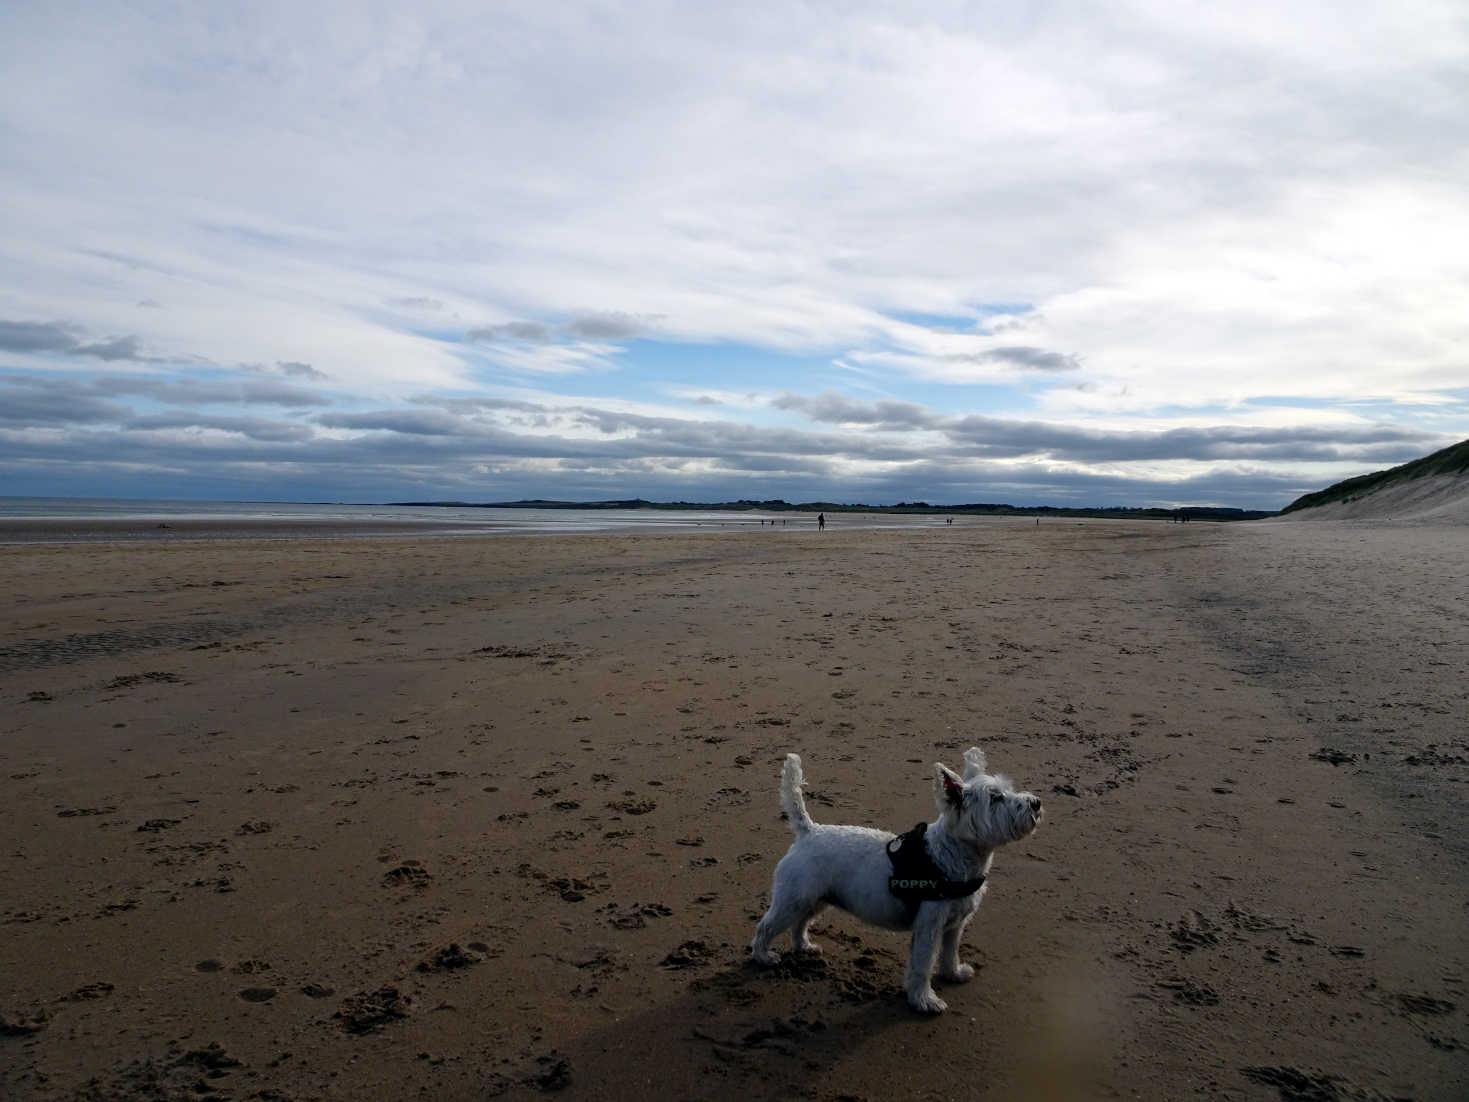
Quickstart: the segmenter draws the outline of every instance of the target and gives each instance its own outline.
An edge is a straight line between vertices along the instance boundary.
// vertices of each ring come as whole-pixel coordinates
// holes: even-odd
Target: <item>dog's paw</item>
[[[966,963],[960,963],[953,970],[945,971],[941,977],[948,981],[958,983],[966,982],[974,976],[975,970],[973,966]]]
[[[808,939],[800,944],[797,948],[802,952],[820,956],[823,952],[821,945]]]
[[[752,959],[754,963],[764,966],[773,966],[779,963],[781,958],[779,953],[774,950],[767,950],[764,952],[752,951]]]
[[[926,1014],[938,1014],[947,1010],[947,1004],[931,988],[921,992],[909,994],[909,1001],[914,1010]]]

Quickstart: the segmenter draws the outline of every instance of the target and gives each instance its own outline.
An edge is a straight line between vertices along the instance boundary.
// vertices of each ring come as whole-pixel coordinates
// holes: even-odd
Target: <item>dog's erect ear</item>
[[[964,752],[963,757],[965,764],[963,775],[963,780],[968,781],[977,776],[985,774],[987,770],[987,762],[984,754],[977,746],[970,748]]]
[[[962,801],[964,793],[963,782],[959,776],[940,763],[935,764],[935,796],[938,806],[941,811],[951,807],[957,807]]]

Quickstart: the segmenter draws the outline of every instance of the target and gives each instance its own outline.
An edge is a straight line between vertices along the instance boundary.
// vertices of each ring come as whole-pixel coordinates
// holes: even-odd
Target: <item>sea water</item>
[[[797,530],[816,527],[816,514],[801,512],[726,511],[635,509],[556,509],[332,503],[210,501],[86,498],[0,497],[0,519],[84,525],[89,522],[134,522],[158,525],[175,521],[260,524],[301,525],[303,534],[313,527],[338,525],[358,531],[365,527],[386,529],[401,526],[421,531],[427,526],[446,534],[541,533],[712,528]],[[829,528],[903,528],[943,526],[944,517],[931,515],[844,513],[827,515]]]

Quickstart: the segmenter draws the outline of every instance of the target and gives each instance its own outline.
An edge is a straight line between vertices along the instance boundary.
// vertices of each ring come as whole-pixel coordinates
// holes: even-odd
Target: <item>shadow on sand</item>
[[[541,1097],[550,1092],[576,1099],[769,1098],[855,1099],[893,1096],[889,1084],[874,1082],[862,1055],[880,1046],[891,1058],[919,1060],[942,1045],[943,1019],[920,1017],[909,1009],[899,983],[903,961],[887,950],[863,948],[856,954],[832,945],[832,957],[788,953],[776,967],[763,968],[744,960],[701,961],[688,944],[663,965],[687,972],[690,981],[681,995],[638,1012],[620,1015],[603,1027],[567,1041],[515,1079],[500,1080],[501,1098]]]

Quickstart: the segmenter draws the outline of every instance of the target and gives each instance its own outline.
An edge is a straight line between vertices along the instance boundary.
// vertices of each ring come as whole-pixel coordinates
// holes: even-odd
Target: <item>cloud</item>
[[[600,406],[494,398],[436,399],[429,394],[407,407],[241,417],[188,409],[132,413],[96,395],[100,391],[153,401],[183,396],[181,388],[122,385],[112,376],[86,383],[35,376],[1,376],[0,463],[24,487],[30,472],[49,471],[54,490],[57,470],[112,472],[120,482],[144,466],[188,472],[187,485],[236,486],[241,478],[290,480],[306,470],[323,491],[364,501],[439,495],[485,499],[546,496],[548,471],[555,496],[706,500],[744,497],[883,502],[922,499],[938,503],[1103,504],[1207,503],[1277,507],[1306,487],[1334,480],[1321,473],[1367,463],[1384,466],[1423,454],[1441,441],[1402,426],[1349,423],[1301,429],[1227,425],[1158,431],[1108,430],[974,415],[951,417],[911,403],[855,399],[833,391],[810,400],[791,394],[772,400],[774,407],[839,426],[834,432],[696,418]]]
[[[554,340],[554,331],[548,326],[537,322],[525,321],[516,321],[489,326],[484,326],[471,329],[465,334],[468,340],[486,342],[509,340],[537,343],[546,343]]]
[[[94,357],[106,361],[129,360],[142,360],[139,338],[133,336],[119,337],[93,343],[83,343],[79,336],[79,327],[63,323],[17,322],[0,321],[0,350],[25,353],[53,353]]]
[[[523,400],[481,397],[442,397],[430,394],[421,394],[410,397],[409,401],[418,405],[435,405],[452,412],[465,413],[481,411],[509,411],[543,413],[549,408],[537,403]]]
[[[84,425],[104,422],[115,423],[126,419],[131,413],[129,407],[68,386],[59,380],[18,376],[0,376],[0,422],[19,427],[31,426]]]
[[[73,327],[58,323],[0,321],[0,350],[24,353],[47,352],[69,352],[75,349],[78,343]]]
[[[900,429],[926,429],[940,426],[946,421],[915,403],[886,400],[874,402],[865,402],[848,398],[834,391],[828,391],[813,398],[789,393],[774,398],[770,404],[778,408],[800,412],[812,420],[826,423],[866,425],[889,431]]]
[[[980,355],[981,359],[1001,362],[1021,369],[1049,372],[1070,371],[1079,369],[1081,365],[1075,357],[1028,346],[1003,346],[989,349]]]
[[[317,419],[318,423],[328,427],[364,430],[379,430],[408,435],[431,436],[467,435],[472,432],[473,424],[463,418],[443,411],[427,410],[384,410],[364,413],[340,413],[320,415]]]
[[[64,410],[69,402],[101,401],[106,404],[86,406],[94,412],[130,413],[130,408],[113,400],[121,398],[142,398],[161,404],[175,406],[248,405],[275,406],[295,410],[328,405],[332,400],[318,392],[271,379],[185,378],[112,374],[89,376],[50,374],[46,375],[0,374],[0,387],[6,387],[17,404],[28,394],[33,402],[44,400],[53,409]]]
[[[188,413],[170,413],[131,417],[123,427],[128,431],[153,432],[172,429],[207,430],[238,435],[265,442],[302,442],[314,439],[315,433],[310,426],[297,423],[278,421],[261,418],[224,417]]]
[[[1059,466],[1091,473],[1072,487],[1103,488],[1106,464],[1122,464],[1140,493],[1208,465],[1269,488],[1469,432],[1463,349],[1469,347],[1468,278],[1458,242],[1469,235],[1459,124],[1469,92],[1469,29],[1449,2],[1308,2],[1286,13],[1172,5],[1062,6],[978,20],[963,5],[674,5],[652,21],[635,4],[614,18],[642,33],[608,36],[597,4],[513,5],[501,20],[466,19],[456,5],[361,0],[361,26],[392,25],[392,35],[362,39],[317,5],[260,7],[235,20],[91,1],[80,20],[45,4],[1,15],[0,124],[24,151],[0,184],[9,219],[0,273],[6,296],[0,350],[69,373],[74,393],[8,385],[29,440],[75,413],[78,441],[117,419],[116,443],[145,435],[124,416],[252,414],[314,429],[314,437],[273,443],[216,425],[149,428],[163,467],[176,432],[210,455],[252,446],[295,479],[391,477],[392,463],[461,453],[497,478],[513,476],[486,441],[517,450],[538,433],[544,492],[611,485],[618,472],[659,485],[733,486],[738,470],[775,483],[783,461],[827,486],[937,496],[1022,467],[1038,493]],[[1324,409],[1402,431],[1410,440],[1310,434]],[[451,404],[522,391],[531,375],[546,397],[537,409]],[[155,379],[151,390],[79,379],[109,367]],[[1268,398],[1296,432],[1275,439],[1254,423]],[[394,418],[403,405],[462,416],[464,424]],[[326,412],[380,418],[377,428],[314,422]],[[621,414],[666,403],[669,417],[636,424]],[[266,364],[248,389],[232,364]],[[154,358],[187,349],[194,368]]]
[[[1285,503],[1281,485],[1312,487],[1416,457],[1450,441],[1414,426],[1346,419],[1314,425],[1213,424],[1159,429],[1092,426],[976,414],[956,416],[913,402],[851,396],[832,389],[812,397],[788,392],[766,398],[764,408],[801,417],[819,427],[749,422],[759,407],[711,418],[688,396],[688,411],[575,399],[418,394],[408,404],[323,410],[327,397],[274,378],[0,373],[0,468],[21,487],[28,471],[110,472],[119,481],[150,464],[220,486],[246,468],[258,479],[298,479],[303,471],[336,487],[356,479],[356,498],[381,501],[406,480],[469,497],[468,471],[491,471],[520,496],[585,496],[599,487],[612,497],[655,496],[687,500],[733,497],[883,501],[1066,503],[1065,494],[1101,494],[1070,502],[1135,505],[1183,500],[1207,487],[1219,487],[1214,503],[1267,508]],[[221,413],[221,406],[261,406],[259,414]]]
[[[329,379],[328,375],[316,369],[308,363],[288,361],[277,362],[277,368],[285,374],[294,377],[321,381]]]
[[[71,350],[74,354],[90,356],[106,361],[129,360],[139,360],[143,358],[140,353],[138,338],[131,336],[85,345],[79,345]]]
[[[1255,427],[1247,425],[1144,430],[1112,430],[1041,421],[973,415],[958,417],[940,415],[914,403],[856,400],[831,391],[814,397],[786,394],[773,399],[771,404],[823,423],[864,426],[868,431],[895,432],[925,430],[940,433],[948,440],[947,454],[1007,458],[1030,457],[1081,463],[1108,463],[1150,461],[1346,461],[1395,463],[1421,455],[1448,442],[1439,434],[1414,427],[1356,423],[1328,426]],[[933,453],[947,450],[931,444],[921,448]]]
[[[294,408],[329,405],[332,400],[321,393],[274,380],[216,378],[212,379],[117,376],[104,376],[92,380],[88,385],[93,391],[112,396],[141,396],[163,404],[176,405],[213,405],[220,404],[271,405]]]
[[[550,339],[546,341],[500,341],[490,344],[485,352],[487,359],[500,366],[515,372],[543,375],[565,375],[610,371],[623,350],[619,345],[585,341],[563,342]]]
[[[564,324],[565,331],[575,337],[590,340],[626,340],[641,336],[648,332],[654,319],[625,313],[608,313],[583,315],[571,319]]]
[[[627,340],[647,334],[655,318],[616,312],[577,315],[556,326],[538,321],[520,320],[472,328],[466,332],[466,340],[479,343],[514,342],[535,345],[549,345],[561,341],[571,342],[561,347],[589,349],[605,347],[605,343]]]

